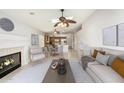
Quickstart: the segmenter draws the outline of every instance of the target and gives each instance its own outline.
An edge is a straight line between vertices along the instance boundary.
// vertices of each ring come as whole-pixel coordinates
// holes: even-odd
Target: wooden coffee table
[[[61,75],[57,73],[57,69],[55,69],[55,70],[51,68],[51,65],[50,66],[47,72],[45,77],[44,78],[43,82],[41,83],[74,83],[75,82],[71,68],[69,63],[67,59],[66,64],[66,73],[63,75]],[[53,64],[53,62],[57,61],[55,60],[53,60],[51,64],[52,64]]]

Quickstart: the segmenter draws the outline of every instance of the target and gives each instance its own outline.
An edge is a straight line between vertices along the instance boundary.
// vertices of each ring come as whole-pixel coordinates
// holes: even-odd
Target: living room
[[[0,50],[0,82],[1,92],[10,92],[17,93],[17,91],[21,93],[24,92],[28,92],[32,93],[37,92],[54,93],[58,92],[62,93],[67,92],[75,93],[76,92],[80,93],[84,92],[89,93],[93,92],[97,93],[101,92],[106,93],[104,92],[120,93],[123,91],[124,73],[124,39],[123,35],[124,27],[124,14],[123,3],[119,0],[112,1],[104,0],[104,2],[101,0],[86,0],[88,1],[80,0],[72,1],[62,0],[61,2],[57,0],[54,2],[53,0],[49,1],[48,0],[42,1],[29,1],[24,0],[18,1],[16,0],[10,1],[5,0],[0,2],[0,43],[1,41]]]
[[[51,9],[19,10],[13,10],[15,9],[8,10],[6,9],[2,10],[2,8],[0,12],[1,18],[1,38],[0,40],[2,44],[0,47],[1,61],[0,67],[1,69],[1,82],[22,83],[38,83],[43,82],[50,83],[73,83],[71,82],[80,83],[97,83],[99,82],[110,83],[114,82],[115,83],[123,82],[123,68],[121,68],[121,72],[117,71],[116,67],[112,67],[112,63],[108,66],[106,66],[108,62],[104,63],[103,61],[107,60],[111,59],[113,62],[115,57],[119,57],[123,60],[124,59],[123,54],[124,49],[123,46],[123,35],[124,9],[55,9]],[[70,64],[71,68],[71,75],[68,76],[69,80],[71,80],[70,77],[74,77],[72,81],[68,81],[68,78],[64,81],[59,80],[57,81],[56,79],[52,81],[49,79],[45,79],[51,75],[46,72],[48,72],[51,64],[55,59],[61,59],[68,60]],[[100,57],[105,58],[100,60],[102,64],[101,66],[105,65],[105,71],[106,67],[113,71],[108,70],[107,74],[109,74],[108,77],[104,77],[103,80],[100,75],[94,77],[91,73],[86,70],[89,66],[84,66],[90,64],[89,61],[93,62],[95,61],[99,61]],[[62,12],[62,16],[66,16],[71,15],[69,20],[73,20],[72,24],[69,23],[70,28],[68,25],[63,26],[59,26],[57,22],[60,19],[59,16],[61,17]],[[18,55],[21,58],[18,58],[20,64],[17,65],[12,68],[7,68],[8,65],[12,65],[13,59],[14,60],[17,60]],[[97,55],[100,53],[95,54],[96,50],[102,52],[107,55]],[[44,26],[40,26],[40,24],[49,24],[49,28]],[[37,21],[39,20],[43,20],[49,21],[45,23]],[[35,72],[31,71],[30,69],[39,69]],[[103,73],[102,76],[105,75],[104,69],[103,72],[94,72],[97,73]],[[118,77],[119,78],[109,78],[113,76]],[[58,13],[57,17],[54,17],[56,13]],[[94,59],[90,57],[95,55]],[[7,63],[8,59],[12,61]],[[13,58],[14,53],[15,55],[16,58]],[[7,72],[6,68],[11,70],[8,71]],[[12,23],[7,25],[8,24],[4,22]],[[107,32],[112,32],[110,37],[110,33]],[[58,19],[51,19],[53,18],[58,18]],[[109,58],[106,60],[106,56]],[[112,71],[113,75],[110,75]],[[29,73],[35,73],[31,75]],[[33,77],[30,80],[29,77]],[[51,47],[50,44],[53,46],[55,47]],[[100,71],[99,67],[97,70]],[[120,64],[123,65],[123,62]],[[36,22],[33,21],[37,20]],[[2,62],[5,61],[5,63]],[[113,57],[114,54],[114,59]]]
[[[47,60],[52,61],[49,60],[51,56],[55,54],[55,57],[59,58],[66,57],[74,60],[75,61],[74,57],[75,56],[71,57],[72,52],[70,50],[74,49],[74,37],[75,31],[76,31],[80,30],[82,25],[80,25],[80,22],[74,25],[70,25],[70,29],[69,27],[64,27],[65,31],[66,32],[62,32],[63,28],[59,28],[55,29],[54,24],[57,22],[52,23],[53,17],[55,21],[56,19],[54,18],[59,18],[60,15],[61,17],[61,9],[47,9],[27,10],[21,9],[23,10],[10,9],[12,10],[5,9],[1,9],[1,41],[2,45],[0,46],[1,62],[0,66],[1,70],[1,78],[0,82],[8,82],[15,83],[13,82],[20,83],[18,82],[25,83],[34,83],[38,82],[38,83],[42,82],[42,77],[43,79],[50,64],[45,61]],[[82,11],[82,13],[86,16],[82,17],[84,18],[90,15],[94,10],[81,10],[79,9],[76,14],[77,15]],[[56,51],[51,52],[52,49],[48,49],[50,48],[48,47],[51,41],[53,46],[57,45],[58,46],[57,57],[56,55]],[[34,69],[37,69],[36,72],[29,72],[31,71],[29,70],[34,68],[29,67],[33,64],[35,66],[37,63],[38,67]],[[12,64],[15,63],[12,61],[18,60],[18,64],[13,66]],[[30,73],[38,73],[39,74],[34,74],[30,80],[29,78],[30,77]],[[72,12],[77,10],[64,10],[63,12],[68,11]],[[46,27],[48,31],[44,32],[46,30],[41,31],[42,29],[41,30],[42,27],[46,29]],[[43,26],[45,23],[48,27],[41,26],[40,27],[41,23],[41,21]],[[55,33],[55,31],[59,31],[63,33]],[[44,65],[45,65],[44,60],[47,64],[46,65],[46,69]],[[81,16],[76,19],[79,21]],[[45,19],[47,23],[42,22]],[[45,73],[41,76],[40,77],[41,74],[39,73]],[[38,69],[39,66],[39,69],[42,68],[42,69],[38,71]],[[44,66],[44,70],[41,66]],[[44,48],[49,48],[46,50]],[[36,62],[36,61],[40,61],[41,62]],[[53,15],[49,17],[49,15]],[[42,19],[40,19],[41,17],[42,15]],[[68,52],[70,53],[68,56]],[[13,55],[15,56],[13,59]],[[55,14],[58,13],[58,15]],[[45,16],[48,15],[48,17]],[[49,29],[48,26],[48,24],[49,25]],[[47,51],[47,50],[49,50],[51,51]],[[64,53],[64,54],[61,53],[65,52]],[[54,14],[52,13],[55,12]],[[51,29],[50,31],[48,30]],[[52,40],[55,39],[54,41]],[[16,58],[19,57],[18,59]],[[27,76],[26,78],[24,77]]]

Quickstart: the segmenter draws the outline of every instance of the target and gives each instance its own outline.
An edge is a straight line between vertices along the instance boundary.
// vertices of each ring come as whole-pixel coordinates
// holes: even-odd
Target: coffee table
[[[65,63],[66,63],[66,73],[63,75],[61,75],[57,73],[57,69],[55,69],[55,70],[51,68],[51,65],[50,66],[44,78],[42,83],[74,83],[75,82],[71,68],[69,63],[67,59]],[[58,60],[53,60],[51,64],[52,64],[54,64],[52,63]]]

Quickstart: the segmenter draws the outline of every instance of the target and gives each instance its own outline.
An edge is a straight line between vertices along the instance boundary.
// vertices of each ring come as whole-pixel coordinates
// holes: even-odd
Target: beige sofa
[[[117,57],[115,56],[118,56],[123,59],[124,59],[124,55],[123,54],[124,52],[122,51],[113,50],[109,49],[102,49],[105,50],[107,54],[112,54],[109,59],[107,64],[109,64],[107,66],[99,63],[100,62],[95,61],[91,62],[88,62],[86,70],[89,75],[93,78],[95,82],[100,83],[124,83],[124,78],[123,78],[115,71],[111,68],[112,61],[115,60],[113,59]]]
[[[124,83],[124,79],[116,72],[111,68],[112,67],[106,66],[101,64],[96,61],[94,62],[92,62],[88,63],[88,68],[87,66],[86,70],[90,76],[94,79],[95,82],[100,83]]]

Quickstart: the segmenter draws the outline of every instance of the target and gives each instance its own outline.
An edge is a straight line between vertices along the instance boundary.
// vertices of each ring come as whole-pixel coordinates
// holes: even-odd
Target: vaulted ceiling
[[[9,10],[1,10],[1,11],[14,18],[28,25],[33,27],[34,28],[39,29],[41,31],[46,32],[50,32],[54,30],[54,24],[56,23],[52,23],[51,20],[54,19],[59,18],[61,15],[60,9],[32,9],[26,10],[28,9],[24,10],[13,9]],[[58,28],[58,30],[68,31],[72,31],[71,30],[76,28],[77,27],[82,24],[82,22],[88,18],[95,10],[91,9],[65,9],[64,14],[65,17],[73,17],[73,21],[74,20],[78,22],[76,24],[72,24],[68,27],[64,28]]]

